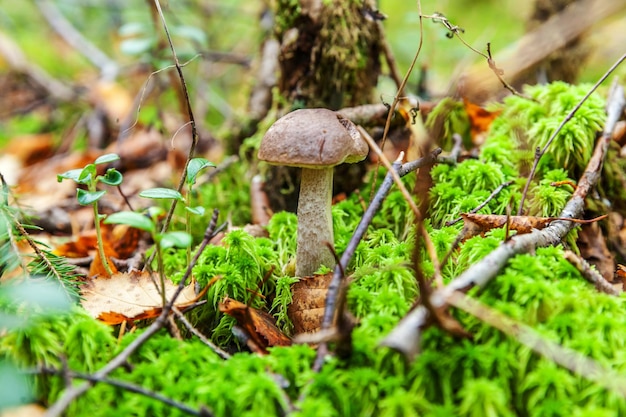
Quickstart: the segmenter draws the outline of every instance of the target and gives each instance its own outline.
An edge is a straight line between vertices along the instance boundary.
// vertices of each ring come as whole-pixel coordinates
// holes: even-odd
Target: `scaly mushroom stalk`
[[[334,247],[333,224],[331,213],[332,198],[333,168],[313,169],[303,168],[301,182],[297,213],[298,217],[298,228],[296,262],[296,276],[312,276],[321,264],[331,268],[335,267],[335,259],[328,247],[327,243]]]

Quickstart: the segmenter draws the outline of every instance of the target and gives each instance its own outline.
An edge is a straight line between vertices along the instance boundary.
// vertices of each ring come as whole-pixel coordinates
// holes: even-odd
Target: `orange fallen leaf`
[[[109,258],[128,259],[137,248],[139,241],[142,232],[138,229],[130,227],[127,225],[117,225],[101,224],[102,237],[105,255],[114,273],[117,272],[113,263]],[[99,275],[103,276],[107,275],[97,250],[97,240],[95,230],[90,230],[81,233],[78,237],[71,241],[60,245],[55,248],[54,253],[60,256],[75,258],[94,256],[89,272],[90,276]]]
[[[267,313],[257,309],[250,307],[245,304],[227,297],[219,305],[219,310],[224,313],[234,317],[250,339],[259,349],[258,353],[267,354],[266,348],[272,346],[288,346],[292,344],[292,341],[278,329],[272,316]]]
[[[157,275],[146,272],[133,271],[129,273],[120,273],[114,274],[109,278],[97,277],[86,282],[81,288],[81,293],[83,298],[82,305],[92,316],[110,325],[120,324],[124,321],[132,322],[133,321],[157,317],[162,312],[162,297],[157,287],[159,280]],[[175,306],[179,308],[184,308],[196,302],[198,298],[192,285],[187,285],[178,297]],[[178,287],[166,279],[165,284],[165,297],[169,300]]]
[[[470,131],[473,145],[478,145],[482,144],[485,138],[485,135],[488,131],[493,121],[502,111],[497,111],[491,112],[473,103],[466,99],[463,99],[464,104],[470,123]]]
[[[27,135],[13,137],[5,147],[3,152],[6,154],[10,154],[15,156],[20,161],[23,166],[29,166],[35,163],[46,160],[54,154],[54,139],[52,134],[48,133]]]

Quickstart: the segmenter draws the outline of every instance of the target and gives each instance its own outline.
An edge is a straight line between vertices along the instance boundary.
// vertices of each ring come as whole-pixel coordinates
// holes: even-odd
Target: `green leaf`
[[[111,154],[106,154],[101,156],[97,158],[94,162],[95,165],[108,163],[116,161],[120,159],[118,155],[114,153],[109,153]]]
[[[114,213],[108,216],[104,223],[107,224],[125,224],[138,229],[150,232],[153,232],[155,229],[155,225],[151,219],[139,213],[128,211],[124,211],[122,212]]]
[[[216,167],[213,163],[204,158],[194,158],[190,160],[187,169],[187,184],[190,186],[195,184],[198,173],[205,168],[210,167]]]
[[[165,214],[167,212],[161,207],[156,206],[152,206],[152,207],[147,208],[146,212],[147,216],[153,220],[156,224]]]
[[[154,41],[150,38],[141,37],[143,38],[135,38],[127,39],[121,42],[120,46],[120,50],[123,54],[128,55],[134,56],[142,54],[149,51],[152,48]]]
[[[89,184],[92,180],[92,178],[95,178],[97,174],[95,164],[87,164],[82,170],[77,181],[78,183],[83,184]]]
[[[81,173],[82,173],[83,169],[73,169],[61,174],[57,174],[57,182],[61,182],[65,179],[70,179],[76,182],[79,182],[79,178]]]
[[[175,199],[180,201],[184,201],[182,194],[176,190],[167,188],[163,188],[157,187],[158,188],[153,188],[142,191],[139,195],[141,197],[155,199]]]
[[[200,216],[205,214],[205,208],[201,206],[196,206],[198,207],[185,207],[186,210],[193,214],[200,215]]]
[[[95,202],[101,198],[107,191],[96,191],[92,192],[81,189],[77,189],[77,199],[80,205],[89,205]]]
[[[172,32],[176,35],[190,40],[198,43],[202,45],[207,45],[207,37],[205,32],[199,28],[191,26],[185,25],[183,26],[178,26],[173,28]]]
[[[192,239],[190,234],[184,232],[177,231],[173,232],[168,232],[161,235],[161,248],[165,249],[173,247],[181,248],[185,248],[191,245]]]
[[[146,34],[149,30],[145,24],[137,22],[131,22],[123,25],[118,29],[118,33],[121,37],[128,38],[136,36]]]
[[[100,176],[98,177],[99,181],[100,181],[108,185],[115,186],[117,186],[121,184],[123,180],[123,176],[120,172],[113,168],[109,168],[104,176]]]

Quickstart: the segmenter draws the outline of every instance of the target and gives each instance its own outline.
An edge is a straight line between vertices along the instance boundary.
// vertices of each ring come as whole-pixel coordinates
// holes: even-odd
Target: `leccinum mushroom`
[[[274,165],[301,167],[302,173],[297,212],[298,222],[296,264],[296,276],[310,276],[322,265],[333,268],[336,262],[326,243],[334,244],[332,216],[331,216],[333,167],[343,163],[353,163],[363,160],[368,152],[368,147],[353,123],[331,110],[319,108],[296,110],[282,117],[273,124],[263,137],[258,154],[259,159]]]

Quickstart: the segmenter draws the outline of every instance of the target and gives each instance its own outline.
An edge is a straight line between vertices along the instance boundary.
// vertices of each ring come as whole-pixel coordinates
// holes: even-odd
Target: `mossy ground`
[[[297,416],[613,416],[626,414],[625,399],[536,355],[530,349],[470,315],[454,310],[455,317],[473,336],[472,340],[455,338],[434,326],[424,333],[421,353],[412,364],[399,354],[376,345],[409,309],[419,293],[409,263],[414,236],[410,211],[398,191],[391,193],[357,250],[348,272],[354,277],[348,292],[348,306],[360,322],[353,333],[354,351],[347,359],[329,358],[318,375],[310,370],[316,352],[306,345],[272,349],[266,357],[241,351],[225,362],[198,340],[177,341],[163,331],[149,340],[112,378],[132,382],[194,407],[206,406],[218,416],[283,416],[292,402]],[[583,280],[579,272],[563,259],[563,247],[551,247],[513,258],[495,280],[482,290],[474,289],[470,294],[484,303],[533,328],[548,339],[578,351],[621,373],[626,372],[626,344],[625,298],[601,294]],[[503,116],[495,122],[478,160],[469,160],[454,166],[439,165],[433,169],[434,188],[431,193],[431,217],[427,226],[440,256],[447,251],[461,226],[441,227],[445,221],[479,204],[496,187],[527,169],[526,141],[540,140],[550,132],[546,114],[559,120],[569,109],[561,97],[584,94],[586,88],[554,85],[529,91],[539,103],[516,98],[505,101]],[[268,226],[269,238],[254,238],[242,231],[232,231],[221,246],[208,247],[193,272],[201,285],[218,274],[223,277],[207,294],[208,303],[190,314],[195,324],[226,349],[240,349],[230,332],[232,319],[217,312],[217,303],[226,295],[270,311],[288,333],[290,326],[285,310],[290,301],[288,265],[295,252],[296,215],[278,212]],[[60,367],[63,356],[71,369],[89,372],[97,370],[139,334],[126,334],[118,344],[112,329],[102,326],[76,306],[70,313],[55,316],[33,313],[27,326],[10,332],[0,339],[0,356],[26,368],[41,365]],[[592,147],[595,130],[603,124],[602,100],[597,98],[584,105],[585,118],[576,119],[540,168],[527,208],[537,214],[557,215],[572,191],[550,188],[545,181],[555,178],[573,178],[588,158],[583,152],[574,154],[580,141]],[[158,401],[99,383],[71,405],[68,415],[86,416],[129,415],[178,416],[181,412]],[[448,281],[493,250],[505,236],[501,229],[465,241],[442,270]],[[333,207],[337,252],[342,253],[364,210],[355,194]],[[64,389],[62,377],[34,377],[38,398],[45,404],[53,403]],[[485,212],[503,213],[510,201],[518,201],[522,183],[518,182],[486,206]],[[185,253],[171,252],[165,256],[168,275],[175,277]],[[13,312],[29,308],[1,299],[2,311]],[[544,121],[539,128],[531,114],[541,114]],[[538,134],[528,138],[519,135],[533,128]],[[267,298],[255,297],[250,289],[263,293]],[[424,259],[424,270],[433,271],[430,263]],[[226,172],[221,181],[227,184],[232,180]],[[199,195],[217,195],[210,191],[199,190]],[[261,279],[272,271],[265,284]]]

